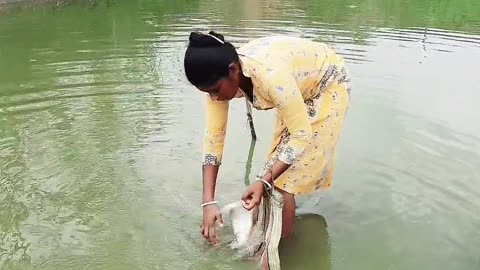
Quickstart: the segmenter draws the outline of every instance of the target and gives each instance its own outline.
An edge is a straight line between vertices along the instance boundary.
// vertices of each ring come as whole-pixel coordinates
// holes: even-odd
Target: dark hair
[[[191,32],[189,39],[189,44],[185,54],[184,65],[186,76],[190,83],[198,87],[207,87],[213,85],[220,79],[229,75],[229,65],[239,60],[239,57],[234,46],[230,43],[225,41],[223,35],[211,31],[209,34],[205,34],[197,32]]]

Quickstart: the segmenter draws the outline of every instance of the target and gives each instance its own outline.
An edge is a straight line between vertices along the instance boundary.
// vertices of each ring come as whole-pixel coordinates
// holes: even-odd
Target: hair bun
[[[214,47],[223,46],[224,44],[224,36],[213,31],[210,31],[209,34],[204,34],[200,32],[192,32],[190,33],[189,42],[189,46],[192,47]]]

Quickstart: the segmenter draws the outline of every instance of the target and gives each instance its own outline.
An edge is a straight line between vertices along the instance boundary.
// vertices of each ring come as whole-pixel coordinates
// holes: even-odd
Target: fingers
[[[249,199],[244,201],[242,202],[244,202],[243,205],[245,209],[250,211],[254,206],[253,201],[254,200]]]
[[[243,194],[241,198],[243,206],[245,209],[250,210],[254,207],[253,206],[255,194],[251,189],[247,189],[244,194]]]
[[[203,218],[203,222],[200,227],[200,232],[205,239],[214,245],[217,244],[216,226],[216,222],[218,222],[220,227],[223,227],[224,225],[223,219],[221,213],[218,209],[213,206],[208,208],[204,208]]]
[[[220,227],[223,227],[224,225],[223,219],[221,214],[219,211],[216,216],[216,218],[220,225]]]
[[[243,203],[243,207],[247,210],[251,211],[254,207],[259,205],[261,200],[261,195],[256,194],[252,194],[251,198],[242,201]]]
[[[241,198],[241,200],[245,201],[250,198],[253,192],[250,190],[246,190],[248,191],[245,191]]]
[[[215,228],[216,227],[212,226],[209,228],[209,232],[210,242],[214,245],[216,245],[217,241],[217,239],[215,233]]]
[[[203,226],[202,231],[202,233],[203,237],[207,240],[209,240],[209,231],[208,227]]]
[[[242,205],[246,210],[249,204],[250,206],[250,200],[248,199],[246,200],[241,200],[242,204]]]
[[[255,198],[251,200],[250,203],[246,209],[250,211],[251,210],[255,207],[259,205],[260,201],[260,198]]]
[[[206,226],[202,225],[201,228],[201,233],[202,235],[205,239],[213,244],[215,243],[212,241],[216,241],[215,232],[214,227],[212,226]]]
[[[261,182],[257,182],[257,183],[250,185],[242,196],[241,198],[243,203],[242,203],[244,208],[250,211],[251,210],[260,203],[263,194],[263,190],[264,188],[262,183]]]
[[[251,200],[247,202],[244,202],[243,206],[244,208],[245,209],[249,211],[252,209],[253,209],[254,205]]]
[[[215,245],[218,243],[216,234],[215,227],[214,225],[210,226],[206,226],[202,225],[200,231],[203,237],[212,244]],[[223,222],[222,222],[220,226],[223,226]],[[220,218],[221,220],[221,215]]]

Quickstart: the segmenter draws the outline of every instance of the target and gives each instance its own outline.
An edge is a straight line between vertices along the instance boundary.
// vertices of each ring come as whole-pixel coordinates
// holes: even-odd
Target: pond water
[[[189,31],[214,29],[238,46],[253,38],[271,34],[300,36],[328,43],[346,58],[354,83],[352,102],[340,140],[333,188],[328,192],[300,198],[296,237],[282,245],[281,257],[284,269],[363,269],[367,270],[442,269],[469,270],[480,269],[480,91],[480,2],[476,0],[229,0],[217,1],[195,0],[119,0],[115,1],[74,1],[51,5],[3,8],[0,12],[0,269],[253,269],[253,263],[236,260],[235,253],[224,247],[210,248],[199,235],[201,187],[201,138],[203,130],[202,95],[188,84],[183,73],[183,57]],[[218,199],[224,204],[238,199],[243,190],[251,139],[246,119],[244,101],[236,100],[231,107],[224,161],[219,178]],[[273,124],[272,112],[254,112],[254,120],[259,138],[254,148],[250,178],[261,169],[270,141]]]

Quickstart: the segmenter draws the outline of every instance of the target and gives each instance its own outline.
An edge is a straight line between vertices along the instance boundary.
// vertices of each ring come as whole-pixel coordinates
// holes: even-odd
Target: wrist
[[[273,188],[273,184],[263,178],[259,177],[256,178],[258,184],[259,182],[263,187],[264,189],[268,191],[272,189]]]
[[[213,197],[204,197],[202,200],[201,204],[202,202],[202,204],[210,202],[215,201],[215,198]]]
[[[212,200],[214,201],[210,201],[202,203],[201,206],[203,208],[208,207],[206,206],[217,205],[218,203],[218,201]]]
[[[264,179],[262,180],[269,182],[267,183],[273,184],[272,174],[270,173],[265,174],[263,177],[258,176],[260,177],[257,177],[257,179]]]

